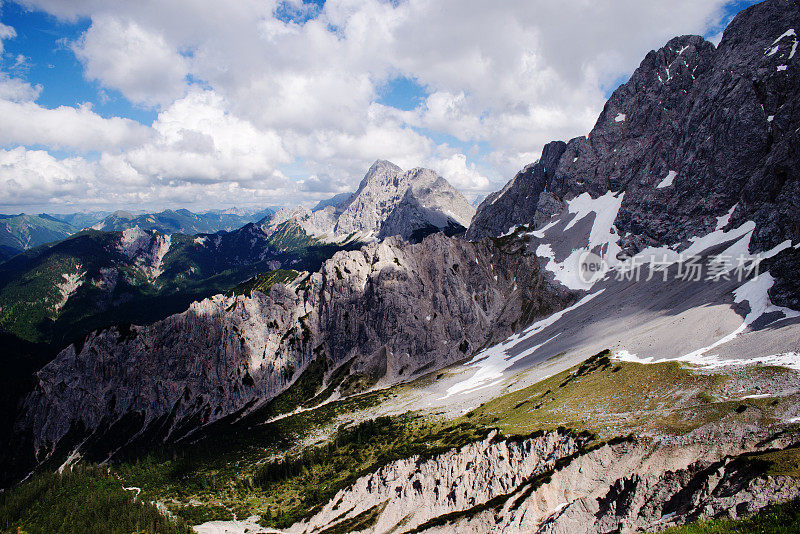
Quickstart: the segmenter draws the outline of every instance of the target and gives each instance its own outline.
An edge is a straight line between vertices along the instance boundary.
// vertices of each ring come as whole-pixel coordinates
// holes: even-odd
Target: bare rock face
[[[267,295],[256,292],[250,297],[214,297],[192,305],[189,310],[146,327],[112,328],[91,334],[82,345],[71,345],[39,372],[37,388],[25,401],[25,413],[17,425],[19,433],[28,435],[41,459],[62,440],[65,447],[94,432],[120,447],[136,436],[179,437],[205,424],[276,396],[290,385],[314,358],[326,358],[331,368],[351,359],[351,370],[391,384],[468,357],[486,343],[499,341],[532,319],[563,307],[572,297],[544,284],[534,255],[511,244],[501,248],[490,240],[471,243],[437,234],[414,246],[394,237],[353,252],[338,252],[320,271],[290,285],[274,285]]]
[[[375,523],[360,531],[372,533],[407,532],[484,534],[490,532],[516,533],[593,534],[599,532],[651,531],[704,519],[750,515],[769,505],[800,495],[800,481],[791,477],[766,475],[761,465],[740,455],[750,449],[726,440],[671,446],[628,440],[610,442],[598,447],[586,447],[587,437],[563,432],[553,432],[521,439],[502,440],[497,435],[429,459],[412,458],[393,462],[363,477],[341,491],[315,515],[289,529],[294,534],[316,532],[342,524],[360,514],[375,512]]]
[[[476,211],[460,193],[446,180],[431,170],[418,168],[405,172],[399,167],[387,161],[378,160],[370,167],[356,192],[348,195],[338,195],[329,201],[322,202],[312,210],[300,207],[280,209],[270,221],[269,227],[274,229],[281,223],[293,218],[310,235],[344,237],[353,234],[381,238],[398,235],[407,240],[418,242],[431,233],[442,231],[450,235],[465,231]]]
[[[766,251],[786,240],[800,241],[800,103],[800,54],[796,54],[800,24],[800,6],[794,0],[768,0],[740,12],[725,31],[718,48],[697,36],[676,37],[659,50],[650,52],[628,82],[614,92],[589,135],[564,143],[557,141],[546,146],[539,161],[520,172],[502,191],[485,199],[466,234],[469,239],[502,234],[516,224],[542,224],[568,200],[587,192],[595,199],[609,191],[626,193],[615,221],[623,251],[632,255],[649,246],[671,245],[713,230],[717,219],[736,207],[729,222],[732,228],[752,219],[756,224],[750,252]],[[787,274],[800,268],[800,254],[794,247],[780,254],[773,263],[778,280],[770,293],[774,303],[796,307],[800,304],[798,278]]]
[[[328,527],[342,519],[360,514],[374,507],[384,507],[371,532],[390,532],[402,523],[402,532],[407,532],[434,518],[459,510],[465,510],[507,494],[530,479],[553,469],[557,460],[577,453],[586,439],[565,433],[555,432],[533,438],[516,440],[500,440],[495,432],[486,439],[424,461],[416,457],[397,461],[359,479],[350,487],[342,490],[319,512],[306,521],[295,525],[289,531],[293,533],[314,532]]]
[[[291,208],[280,208],[269,220],[264,229],[270,234],[276,231],[281,224],[293,219],[309,236],[333,235],[336,222],[336,214],[334,206],[327,206],[322,209],[313,211],[301,206]]]

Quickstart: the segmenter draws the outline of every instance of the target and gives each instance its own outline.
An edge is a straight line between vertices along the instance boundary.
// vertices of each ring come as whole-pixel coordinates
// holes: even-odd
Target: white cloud
[[[162,184],[154,183],[151,177],[141,174],[121,156],[104,154],[98,161],[90,162],[81,157],[59,159],[42,150],[30,150],[23,147],[7,150],[0,149],[0,197],[7,208],[33,206],[41,209],[112,208],[123,206],[133,206],[156,209],[166,206],[176,207],[183,206],[202,208],[235,205],[273,205],[297,193],[294,184],[277,173],[265,184],[251,184],[229,181],[199,184],[187,181],[166,181]]]
[[[229,180],[244,182],[272,176],[278,165],[291,161],[279,137],[274,132],[256,129],[251,123],[234,116],[226,110],[227,106],[223,99],[213,91],[192,90],[188,96],[175,102],[159,115],[152,128],[158,136],[155,141],[128,151],[125,156],[128,162],[141,173],[161,179],[195,182],[215,182]]]
[[[73,47],[74,52],[85,65],[86,75],[89,79],[97,80],[105,86],[117,89],[132,102],[151,106],[168,104],[183,94],[186,86],[184,78],[189,73],[185,58],[157,32],[144,28],[134,21],[128,20],[124,21],[112,16],[101,16],[94,19],[90,27]]]
[[[22,101],[4,100],[6,96],[29,96],[24,88],[20,91],[12,87],[10,95],[5,95],[4,86],[0,78],[0,145],[20,144],[27,145],[44,145],[57,149],[72,149],[80,151],[113,150],[137,146],[149,137],[149,129],[132,120],[115,117],[106,119],[94,113],[89,105],[76,107],[62,106],[55,109],[44,108],[31,101]]]
[[[447,158],[440,159],[430,162],[430,167],[435,170],[457,188],[465,192],[484,191],[491,185],[490,180],[479,172],[475,164],[473,163],[468,164],[465,154],[456,153]]]
[[[0,72],[0,100],[14,102],[26,102],[35,100],[39,95],[42,89],[41,85],[33,86],[21,79],[8,76],[5,72]]]
[[[276,196],[290,202],[307,193],[335,192],[356,185],[371,161],[384,157],[408,169],[425,163],[442,173],[458,187],[473,193],[497,188],[525,164],[537,159],[544,143],[588,133],[604,103],[606,88],[622,75],[631,73],[650,49],[660,47],[673,35],[705,32],[719,25],[725,0],[663,2],[659,0],[601,0],[597,1],[509,0],[501,4],[480,0],[408,0],[398,3],[379,0],[328,0],[320,12],[297,0],[284,4],[282,13],[298,19],[317,16],[303,25],[276,19],[277,0],[241,0],[230,4],[211,0],[162,0],[155,9],[151,3],[116,0],[25,0],[27,4],[66,19],[91,17],[91,26],[72,48],[83,63],[85,77],[119,91],[135,104],[157,107],[162,111],[144,138],[126,123],[106,122],[85,108],[35,109],[37,90],[12,78],[0,77],[0,98],[8,109],[41,122],[3,132],[3,141],[112,152],[89,165],[100,190],[105,176],[122,176],[130,191],[144,199],[203,200],[200,190],[216,200],[240,193],[255,201]],[[377,103],[379,87],[394,76],[408,76],[424,85],[429,95],[417,109],[406,112]],[[295,185],[279,169],[298,160],[311,176]],[[62,120],[76,133],[47,133],[45,126]],[[489,148],[466,159],[466,147],[478,143]],[[79,178],[85,170],[70,162],[59,165]],[[455,137],[463,147],[446,146],[436,134]],[[201,80],[202,91],[186,80]]]
[[[14,28],[10,26],[0,23],[0,54],[2,54],[4,50],[3,39],[11,39],[16,37],[16,32]]]
[[[2,196],[4,205],[28,205],[42,202],[49,203],[64,197],[76,197],[87,193],[85,186],[91,183],[92,173],[91,166],[81,158],[72,158],[57,160],[45,151],[33,151],[20,147],[9,150],[0,150],[0,196]]]

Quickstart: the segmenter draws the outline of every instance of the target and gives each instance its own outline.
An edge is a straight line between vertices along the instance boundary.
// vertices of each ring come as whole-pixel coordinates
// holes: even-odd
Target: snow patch
[[[673,170],[670,170],[664,179],[657,185],[657,189],[660,189],[672,186],[674,179],[677,175],[677,172]]]
[[[779,354],[743,359],[723,359],[716,355],[707,355],[695,358],[694,361],[686,362],[705,369],[714,369],[723,367],[753,365],[780,366],[800,371],[800,353],[794,352],[788,352]]]
[[[576,215],[565,228],[565,232],[582,219],[593,213],[595,214],[595,220],[590,235],[588,249],[592,249],[597,246],[608,243],[610,238],[615,238],[616,234],[611,232],[614,221],[621,206],[624,196],[624,192],[617,196],[610,191],[594,200],[589,193],[584,193],[568,202],[568,212]]]
[[[566,314],[589,302],[606,290],[603,289],[594,293],[587,295],[573,305],[532,324],[520,333],[511,336],[502,342],[476,354],[467,365],[479,368],[470,378],[455,384],[448,389],[444,398],[457,394],[468,393],[496,384],[503,377],[503,372],[516,362],[533,354],[540,348],[561,334],[557,334],[539,344],[529,348],[512,357],[509,354],[510,350],[521,342],[528,340],[559,320]]]
[[[626,114],[622,113],[618,113],[615,118],[615,122],[620,123],[618,122],[623,122],[626,120],[627,116]]]
[[[516,225],[512,225],[508,230],[508,231],[500,235],[499,237],[505,237],[509,236],[513,234],[517,231],[518,226]]]
[[[717,218],[717,224],[715,230],[720,230],[728,224],[731,217],[735,210],[738,206],[738,203],[731,207],[727,214]]]
[[[787,70],[788,66],[786,65],[782,65],[777,67],[777,71],[779,72]]]
[[[700,362],[701,366],[706,361],[701,357],[708,352],[736,338],[757,320],[767,314],[778,313],[782,315],[781,319],[795,318],[800,316],[800,312],[787,308],[773,305],[769,298],[768,291],[774,283],[774,279],[768,272],[746,282],[734,291],[734,303],[741,303],[747,300],[750,310],[743,322],[737,329],[710,345],[696,350],[677,359],[689,363]],[[769,324],[775,323],[778,319],[774,319]]]
[[[584,193],[568,202],[568,212],[574,215],[563,231],[567,231],[587,216],[594,214],[594,220],[586,246],[573,250],[567,258],[561,262],[557,261],[550,245],[546,243],[540,244],[535,252],[538,256],[548,259],[545,269],[554,273],[556,279],[567,288],[577,290],[589,290],[597,280],[593,280],[589,283],[581,279],[579,271],[580,267],[580,258],[586,252],[594,252],[603,257],[611,267],[619,263],[616,257],[621,250],[617,242],[617,235],[613,225],[624,198],[624,193],[616,195],[610,191],[594,200],[589,193]],[[545,230],[556,223],[551,223],[540,231],[532,232],[534,236],[543,238]]]
[[[642,359],[635,354],[631,353],[625,349],[621,349],[614,352],[612,359],[620,361],[630,362],[641,363]]]
[[[545,237],[545,232],[557,224],[561,219],[557,219],[550,222],[539,230],[533,231],[527,234],[541,239]]]

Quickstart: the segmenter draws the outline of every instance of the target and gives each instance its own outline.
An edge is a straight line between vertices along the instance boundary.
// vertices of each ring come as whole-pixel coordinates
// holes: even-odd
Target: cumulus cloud
[[[139,172],[159,179],[179,180],[191,182],[215,182],[229,180],[244,182],[255,180],[263,180],[274,173],[278,165],[291,161],[279,137],[275,132],[256,129],[252,124],[227,112],[224,100],[212,91],[194,90],[186,97],[175,102],[158,116],[152,127],[157,135],[155,141],[127,151],[124,157]]]
[[[31,101],[15,101],[3,98],[5,94],[3,82],[0,78],[0,145],[20,144],[27,145],[43,145],[57,149],[72,149],[80,151],[114,150],[138,146],[150,136],[149,128],[134,121],[117,117],[106,119],[93,112],[90,105],[75,107],[63,106],[53,109],[44,108]],[[36,91],[16,88],[11,84],[11,96],[32,96]]]
[[[4,50],[3,40],[12,38],[16,37],[16,32],[14,28],[10,26],[0,23],[0,54],[2,54]]]
[[[474,163],[467,163],[467,158],[465,154],[458,153],[446,158],[437,159],[431,162],[431,167],[444,177],[455,187],[465,192],[485,191],[491,184],[490,180],[479,171]]]
[[[26,102],[34,100],[38,97],[42,89],[41,85],[33,86],[21,79],[9,76],[5,72],[0,72],[0,100],[11,102]]]
[[[143,27],[131,20],[121,20],[112,16],[100,16],[94,19],[90,27],[73,47],[74,52],[85,65],[86,76],[90,79],[97,80],[105,86],[117,89],[132,102],[152,106],[170,103],[184,93],[186,84],[184,80],[188,72],[185,58],[157,32]]]
[[[80,158],[70,158],[58,160],[45,151],[37,150],[27,150],[21,146],[10,150],[0,150],[0,188],[5,206],[28,205],[43,202],[49,203],[63,197],[72,198],[91,192],[85,190],[86,185],[92,183],[92,166]]]
[[[523,165],[537,159],[545,142],[587,134],[602,107],[606,92],[619,77],[631,73],[645,54],[677,34],[704,33],[721,25],[726,1],[602,0],[598,1],[508,0],[501,5],[487,0],[404,0],[328,0],[321,10],[297,0],[242,0],[231,4],[207,0],[163,0],[157,4],[116,0],[25,0],[25,4],[69,21],[89,16],[92,25],[72,46],[87,79],[120,91],[132,103],[159,109],[159,116],[146,132],[124,121],[98,118],[89,108],[36,108],[37,88],[0,74],[0,107],[42,125],[9,128],[0,142],[102,151],[100,160],[80,165],[71,159],[49,164],[93,182],[100,191],[106,177],[120,177],[129,199],[202,200],[201,190],[214,200],[242,193],[248,202],[277,197],[290,202],[312,194],[332,193],[355,187],[372,160],[386,158],[406,168],[428,164],[470,195],[497,189]],[[417,108],[407,112],[379,103],[379,88],[398,75],[419,81],[427,95]],[[290,181],[279,169],[299,161],[310,176]],[[62,133],[48,133],[48,125],[67,124]],[[15,31],[0,25],[0,43]],[[464,154],[474,143],[486,148],[479,153]]]

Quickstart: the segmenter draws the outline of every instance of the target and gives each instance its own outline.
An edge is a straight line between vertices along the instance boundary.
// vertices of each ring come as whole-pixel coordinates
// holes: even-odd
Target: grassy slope
[[[469,413],[467,417],[476,423],[496,425],[506,434],[524,434],[541,429],[550,429],[561,426],[590,431],[606,438],[634,433],[641,434],[660,432],[683,434],[712,421],[739,421],[757,416],[761,424],[773,423],[774,399],[769,398],[736,400],[719,400],[718,395],[726,379],[723,375],[695,373],[674,361],[648,365],[610,360],[602,353],[578,365],[528,387],[494,399]],[[763,372],[781,372],[766,367]],[[793,402],[791,398],[780,402]]]
[[[800,532],[800,499],[795,499],[790,502],[769,507],[752,517],[744,520],[718,520],[707,522],[701,522],[679,527],[671,528],[660,532],[664,534],[794,534]]]
[[[593,432],[603,439],[655,430],[680,434],[711,421],[740,419],[748,415],[736,411],[742,404],[762,411],[762,422],[770,421],[769,399],[750,399],[735,402],[719,401],[714,396],[725,380],[717,375],[698,375],[673,363],[648,365],[611,361],[601,355],[533,386],[499,397],[455,421],[433,421],[410,415],[394,418],[375,439],[329,450],[331,442],[323,431],[341,417],[368,414],[371,407],[396,395],[407,385],[330,403],[266,424],[258,424],[297,407],[314,405],[308,400],[327,396],[319,393],[323,375],[330,370],[311,365],[294,387],[235,427],[219,429],[226,438],[223,445],[210,436],[190,449],[184,449],[176,456],[187,461],[177,472],[172,458],[162,464],[163,457],[152,456],[145,462],[120,466],[122,478],[142,487],[154,499],[174,499],[175,511],[200,520],[231,518],[228,509],[236,509],[239,518],[255,513],[268,518],[265,522],[275,526],[286,525],[325,501],[335,490],[388,459],[474,440],[496,427],[506,435],[525,435],[562,426]],[[265,470],[285,469],[287,476],[267,477]],[[320,454],[306,447],[316,441],[323,450]],[[449,443],[444,437],[451,431],[460,437]],[[191,500],[204,504],[193,507],[184,507]],[[205,443],[210,443],[210,453],[204,452]]]
[[[279,269],[258,274],[249,280],[233,288],[230,293],[234,295],[243,295],[250,296],[253,291],[258,291],[266,293],[273,284],[280,283],[287,284],[296,279],[299,274],[296,270]]]
[[[65,222],[47,215],[31,215],[23,214],[12,216],[0,216],[0,245],[19,250],[23,250],[63,239],[76,232],[75,228]]]

